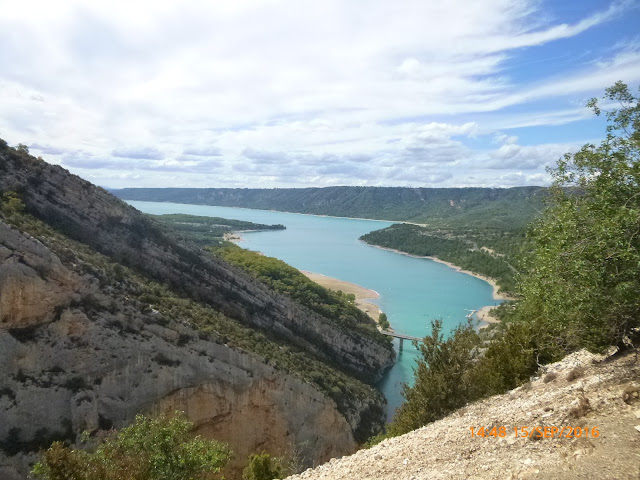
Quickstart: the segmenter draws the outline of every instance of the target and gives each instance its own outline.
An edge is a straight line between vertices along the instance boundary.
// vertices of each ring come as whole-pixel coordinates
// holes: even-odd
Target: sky
[[[11,145],[26,144],[32,153],[104,187],[248,187],[257,188],[347,185],[439,187],[546,185],[551,180],[547,171],[563,154],[603,138],[606,124],[583,105],[620,79],[636,90],[640,84],[640,0],[218,0],[0,1],[0,136]]]

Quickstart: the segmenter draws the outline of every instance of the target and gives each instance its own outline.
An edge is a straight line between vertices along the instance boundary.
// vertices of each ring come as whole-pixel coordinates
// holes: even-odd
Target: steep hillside
[[[445,418],[402,436],[386,440],[370,449],[360,451],[354,455],[333,460],[317,468],[289,478],[289,480],[349,480],[470,479],[639,479],[640,474],[640,365],[634,353],[606,359],[581,351],[547,367],[538,378],[508,393],[470,405]],[[476,434],[484,426],[484,436],[471,434],[471,426]],[[543,427],[559,427],[555,434]],[[505,427],[501,437],[500,427]]]
[[[102,190],[63,170],[0,144],[0,452],[0,478],[23,478],[34,452],[56,439],[74,440],[85,428],[94,433],[129,423],[136,413],[184,410],[199,432],[232,443],[237,469],[251,451],[265,449],[284,454],[294,446],[301,447],[309,464],[347,453],[383,424],[385,399],[364,381],[374,382],[395,357],[389,342],[368,324],[344,325],[337,319],[322,316],[277,293],[246,274],[190,244],[181,243],[151,219]]]
[[[462,225],[468,227],[490,227],[508,230],[521,228],[536,216],[541,207],[544,190],[540,187],[518,187],[506,189],[484,188],[429,188],[340,186],[340,187],[282,189],[166,188],[131,188],[114,190],[114,194],[124,199],[240,207],[324,215],[405,221],[438,225]]]
[[[84,244],[126,266],[142,272],[150,278],[166,284],[172,289],[193,300],[207,304],[226,315],[243,323],[260,329],[275,337],[285,339],[321,359],[330,362],[354,375],[369,381],[376,381],[392,360],[393,353],[385,338],[366,325],[360,329],[346,328],[336,321],[316,315],[270,290],[260,283],[224,262],[206,255],[193,246],[179,243],[155,222],[103,190],[61,169],[9,148],[0,153],[0,190],[17,192],[29,213],[72,239]]]

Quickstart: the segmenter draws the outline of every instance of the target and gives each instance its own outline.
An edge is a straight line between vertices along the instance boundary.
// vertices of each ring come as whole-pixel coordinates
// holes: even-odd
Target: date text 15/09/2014
[[[572,438],[589,437],[596,438],[600,436],[600,432],[598,427],[593,427],[565,426],[561,427],[555,426],[537,426],[509,427],[502,426],[498,427],[469,427],[472,437],[492,438],[505,437],[512,434],[516,438]]]

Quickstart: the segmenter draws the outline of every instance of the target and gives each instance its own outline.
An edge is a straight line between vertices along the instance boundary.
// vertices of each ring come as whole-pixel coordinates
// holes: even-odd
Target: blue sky
[[[25,0],[4,6],[0,27],[0,136],[11,144],[26,143],[34,153],[95,183],[111,187],[286,187],[343,185],[426,186],[430,187],[544,185],[550,181],[545,170],[564,153],[601,138],[605,127],[583,105],[619,79],[637,89],[640,82],[640,1],[570,0],[371,0],[366,2],[335,0],[316,2],[297,0],[172,1],[166,0],[52,2]]]

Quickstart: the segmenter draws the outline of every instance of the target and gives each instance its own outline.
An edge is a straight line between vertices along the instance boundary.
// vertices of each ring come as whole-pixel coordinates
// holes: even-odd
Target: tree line
[[[576,154],[566,154],[550,172],[554,180],[542,215],[527,228],[526,247],[519,256],[520,271],[516,285],[519,300],[496,308],[502,321],[490,331],[479,333],[471,322],[460,326],[446,338],[443,334],[441,323],[434,320],[431,334],[426,336],[419,347],[421,356],[415,371],[415,384],[404,388],[405,404],[400,408],[389,426],[386,436],[399,435],[443,417],[470,402],[511,389],[528,381],[544,364],[561,359],[566,354],[584,348],[594,352],[606,352],[613,346],[621,353],[640,346],[640,158],[640,95],[634,95],[624,83],[619,82],[607,89],[604,97],[608,105],[619,105],[605,113],[609,124],[601,145],[586,144]],[[593,98],[588,104],[597,116],[602,113],[597,100]],[[373,439],[371,443],[379,442],[385,435]]]

